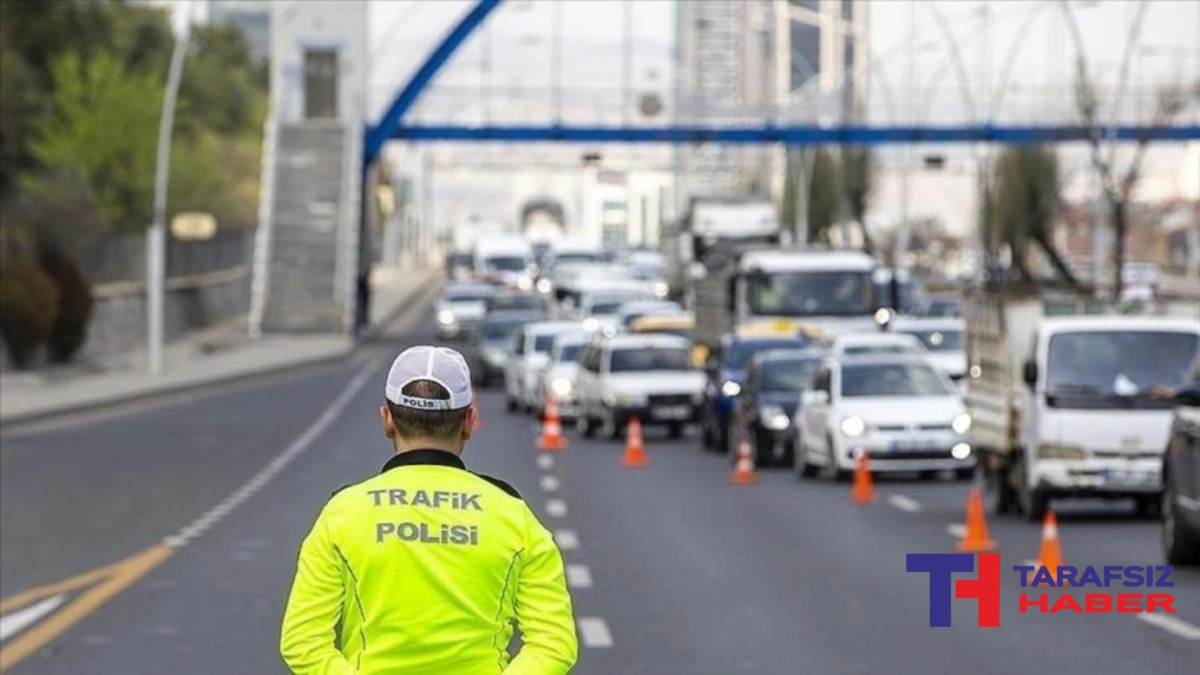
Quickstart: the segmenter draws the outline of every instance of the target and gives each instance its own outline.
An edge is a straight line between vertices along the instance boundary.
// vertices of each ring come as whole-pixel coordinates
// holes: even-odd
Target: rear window
[[[552,334],[547,334],[543,335],[539,335],[535,338],[534,347],[534,351],[540,353],[548,353],[552,347],[556,336]]]
[[[564,345],[560,350],[559,360],[562,362],[572,362],[576,361],[584,346],[583,344],[572,344],[570,345]]]
[[[613,351],[611,357],[610,372],[663,371],[684,371],[691,370],[691,362],[687,350],[676,348],[631,348]]]
[[[800,392],[810,388],[816,371],[820,365],[820,359],[811,359],[783,360],[771,360],[762,364],[761,383],[761,390],[765,392]]]
[[[963,331],[955,329],[945,330],[914,330],[904,331],[904,333],[916,337],[930,351],[938,352],[963,350]]]
[[[799,338],[788,338],[776,340],[762,340],[736,341],[731,344],[725,359],[727,368],[739,370],[746,368],[755,354],[770,349],[800,348],[806,346],[807,342]]]
[[[919,351],[909,345],[893,344],[876,344],[874,345],[866,345],[848,346],[843,349],[842,353],[849,356],[862,355],[884,355],[889,354],[893,355],[912,354],[919,353]]]

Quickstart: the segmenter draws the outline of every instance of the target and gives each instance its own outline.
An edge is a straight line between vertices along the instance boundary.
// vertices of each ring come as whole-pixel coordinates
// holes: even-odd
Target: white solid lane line
[[[43,600],[37,603],[0,617],[0,642],[4,641],[36,622],[46,615],[58,608],[65,601],[65,595],[61,594]]]
[[[578,564],[568,564],[565,569],[568,586],[574,588],[592,588],[593,582],[590,570],[586,565]]]
[[[560,549],[566,551],[577,550],[580,545],[577,534],[572,530],[563,529],[555,531],[554,538]]]
[[[905,512],[914,513],[922,510],[922,505],[914,499],[901,494],[893,494],[888,497],[888,503],[895,508]]]
[[[966,532],[966,528],[965,524],[955,523],[947,525],[946,530],[949,535],[955,538],[960,539],[965,538]]]
[[[1138,619],[1148,624],[1153,625],[1181,638],[1191,641],[1200,640],[1200,628],[1186,621],[1167,614],[1159,613],[1142,613],[1135,615]]]
[[[551,499],[546,502],[545,510],[549,516],[556,517],[563,517],[567,515],[568,510],[565,502],[560,499]]]
[[[537,464],[540,469],[551,469],[554,465],[554,456],[543,454],[537,456]]]
[[[613,640],[609,629],[603,618],[595,617],[582,617],[577,620],[580,636],[584,646],[590,648],[608,648],[613,646]]]
[[[558,479],[553,476],[546,475],[541,477],[540,482],[540,486],[543,491],[550,492],[558,491],[560,485]]]
[[[163,543],[172,548],[181,548],[217,523],[270,482],[275,476],[309,448],[340,415],[379,367],[381,360],[377,358],[371,360],[345,387],[316,420],[289,445],[253,476],[230,495],[174,534],[164,539]]]

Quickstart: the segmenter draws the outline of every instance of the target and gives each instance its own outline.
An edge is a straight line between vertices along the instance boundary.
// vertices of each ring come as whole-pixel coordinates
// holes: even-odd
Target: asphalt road
[[[578,674],[874,673],[1194,673],[1200,661],[1200,639],[1188,639],[1187,626],[1200,626],[1200,570],[1174,572],[1177,617],[1190,623],[1166,628],[1131,615],[1018,614],[1016,573],[1003,572],[1000,628],[977,628],[974,601],[953,601],[953,628],[928,628],[928,578],[904,572],[907,552],[953,552],[955,540],[947,527],[962,522],[968,483],[881,480],[879,504],[851,506],[846,484],[798,481],[787,471],[761,472],[757,486],[730,486],[726,459],[701,452],[694,437],[672,442],[648,429],[649,468],[623,469],[620,444],[573,437],[569,450],[538,454],[533,421],[505,413],[500,393],[481,393],[484,429],[467,451],[467,465],[513,482],[564,544],[583,645]],[[388,354],[430,337],[433,325],[425,316],[412,328],[346,362],[66,427],[3,438],[0,447],[0,599],[123,559],[174,535],[177,546],[170,557],[18,663],[12,673],[283,673],[276,649],[279,622],[299,543],[331,490],[379,470],[389,451],[375,421]],[[1067,564],[1160,564],[1156,524],[1111,507],[1082,504],[1065,507],[1059,525]],[[1037,556],[1040,529],[1022,521],[991,519],[989,524],[1007,570]],[[39,625],[35,623],[7,638],[5,650]],[[249,481],[253,484],[232,506],[227,497]]]

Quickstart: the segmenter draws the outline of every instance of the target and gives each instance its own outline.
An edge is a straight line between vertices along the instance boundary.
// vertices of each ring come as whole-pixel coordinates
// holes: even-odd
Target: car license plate
[[[688,419],[691,415],[691,410],[690,406],[682,405],[680,406],[661,406],[653,408],[651,412],[654,418],[667,420],[679,420]]]
[[[1118,469],[1104,469],[1101,474],[1104,483],[1114,485],[1145,485],[1150,484],[1156,480],[1157,474],[1152,472]]]
[[[893,440],[888,442],[888,450],[894,452],[914,451],[922,449],[922,445],[920,441],[916,440]]]

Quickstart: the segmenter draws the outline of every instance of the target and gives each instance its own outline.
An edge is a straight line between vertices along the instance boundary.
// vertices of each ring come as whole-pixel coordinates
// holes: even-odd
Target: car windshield
[[[490,322],[484,323],[481,329],[481,334],[485,341],[492,342],[503,341],[509,338],[528,321],[526,320],[508,320],[499,322]]]
[[[739,370],[745,369],[754,355],[768,349],[800,348],[806,345],[806,341],[798,338],[786,338],[775,340],[760,340],[738,341],[731,343],[725,357],[725,367],[730,369]]]
[[[691,370],[691,361],[687,350],[680,348],[646,347],[614,350],[611,356],[610,372],[657,371],[684,371]]]
[[[1092,408],[1136,406],[1169,408],[1172,404],[1167,391],[1185,381],[1188,369],[1200,348],[1200,337],[1191,333],[1167,331],[1095,331],[1065,333],[1052,336],[1049,343],[1046,389],[1051,404],[1057,407],[1079,407]]]
[[[579,354],[582,350],[584,344],[566,344],[559,347],[558,362],[573,362],[577,360]]]
[[[541,301],[535,296],[522,294],[520,295],[514,295],[493,297],[489,303],[490,310],[518,310],[541,309]]]
[[[928,316],[937,317],[957,317],[961,316],[961,301],[957,298],[936,298],[929,300],[924,313]]]
[[[872,314],[874,307],[872,287],[870,274],[865,271],[818,271],[780,273],[751,277],[748,292],[749,307],[755,314],[765,316],[855,316]]]
[[[963,350],[963,331],[956,329],[947,329],[945,330],[907,330],[903,333],[916,337],[930,352],[957,352]]]
[[[508,272],[521,272],[525,270],[528,264],[527,260],[522,256],[491,256],[486,258],[485,265],[488,269],[492,270]]]
[[[816,371],[820,364],[820,359],[772,359],[762,364],[762,374],[760,382],[760,389],[764,392],[799,392],[809,389]]]
[[[842,384],[841,389],[843,397],[915,397],[946,396],[952,393],[932,367],[924,364],[910,363],[874,363],[870,364],[845,364],[842,369]]]
[[[555,265],[569,263],[597,263],[604,262],[604,257],[602,253],[598,252],[573,252],[569,253],[556,253],[553,260]]]
[[[536,335],[534,342],[534,351],[538,353],[548,353],[552,347],[556,336],[553,334],[544,334],[542,335]]]
[[[842,349],[843,354],[849,356],[863,355],[898,354],[910,354],[921,353],[912,345],[892,343],[849,345]]]

